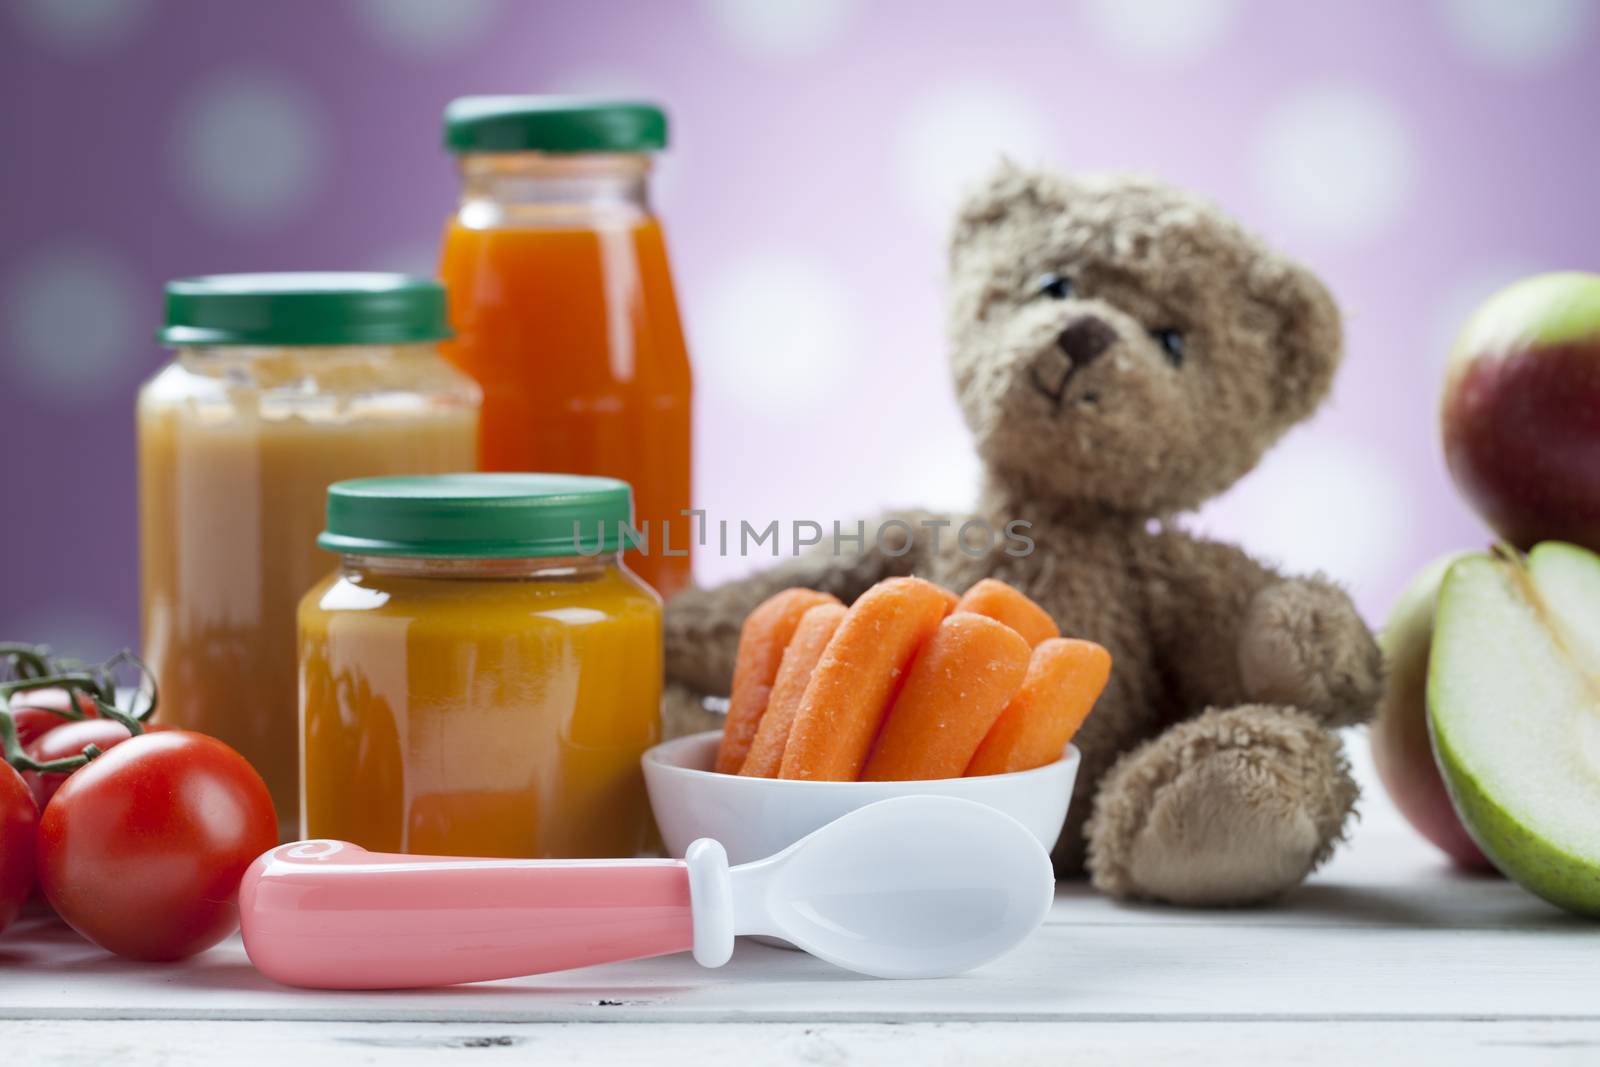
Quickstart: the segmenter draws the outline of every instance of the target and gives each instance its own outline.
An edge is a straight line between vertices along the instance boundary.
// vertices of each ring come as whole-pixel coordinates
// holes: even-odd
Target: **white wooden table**
[[[798,953],[743,943],[728,966],[706,972],[685,955],[490,984],[419,992],[330,994],[285,990],[254,973],[236,939],[179,966],[138,965],[109,958],[59,926],[33,920],[0,937],[0,1064],[76,1064],[114,1058],[122,1065],[377,1062],[777,1063],[1183,1063],[1220,1055],[1233,1062],[1600,1064],[1600,925],[1567,917],[1501,880],[1456,876],[1404,826],[1376,786],[1367,788],[1362,823],[1336,861],[1276,907],[1218,913],[1116,905],[1079,886],[1063,886],[1047,925],[1014,955],[965,977],[937,981],[889,982],[857,978]],[[1366,755],[1364,737],[1350,745],[1359,765]]]

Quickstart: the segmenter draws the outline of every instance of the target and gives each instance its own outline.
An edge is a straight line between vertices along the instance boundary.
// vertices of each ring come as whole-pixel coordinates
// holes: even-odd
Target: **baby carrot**
[[[772,778],[778,775],[791,728],[803,694],[817,663],[846,613],[842,604],[823,604],[811,608],[805,612],[782,656],[781,663],[772,686],[767,708],[759,723],[755,737],[740,771],[740,775]]]
[[[1016,631],[1034,648],[1047,639],[1060,637],[1060,631],[1054,620],[1035,602],[1007,583],[994,579],[983,579],[972,586],[958,601],[955,610],[971,612],[994,619],[1007,625]]]
[[[1008,625],[977,614],[962,612],[947,617],[920,650],[892,707],[862,774],[863,781],[920,780],[960,777],[981,742],[1019,688],[1028,669],[1030,650],[1026,641]]]
[[[785,650],[806,610],[819,605],[840,603],[833,595],[802,588],[790,588],[776,594],[755,607],[746,618],[740,633],[727,715],[715,765],[717,772],[736,774],[742,766],[768,702],[769,694]]]
[[[779,778],[856,781],[904,672],[923,643],[934,632],[949,609],[948,593],[937,585],[918,578],[900,577],[883,580],[861,595],[850,608],[823,653],[802,696],[782,759]]]
[[[1051,763],[1062,756],[1069,741],[1089,713],[1110,676],[1111,657],[1104,647],[1089,641],[1057,638],[1044,641],[1034,650],[1022,685],[980,744],[965,772],[969,777],[1025,770]]]

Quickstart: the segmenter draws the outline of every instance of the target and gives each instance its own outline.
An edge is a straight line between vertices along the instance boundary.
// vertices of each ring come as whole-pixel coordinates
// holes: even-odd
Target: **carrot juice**
[[[689,582],[691,527],[691,376],[663,234],[645,198],[651,151],[665,145],[665,120],[658,108],[634,104],[588,104],[513,96],[457,100],[446,114],[446,145],[459,154],[464,186],[458,210],[446,229],[440,272],[447,285],[456,337],[445,356],[476,379],[484,391],[480,439],[480,467],[492,471],[541,471],[610,476],[632,484],[644,547],[627,555],[628,566],[665,597]]]

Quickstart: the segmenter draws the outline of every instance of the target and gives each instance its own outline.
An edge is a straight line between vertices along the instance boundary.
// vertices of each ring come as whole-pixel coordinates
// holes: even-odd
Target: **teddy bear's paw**
[[[1212,711],[1175,726],[1122,759],[1102,781],[1087,830],[1090,873],[1096,887],[1112,895],[1196,906],[1244,905],[1269,899],[1296,885],[1331,852],[1357,796],[1337,739],[1304,713],[1277,707],[1253,705]]]
[[[1307,711],[1329,726],[1343,726],[1368,721],[1382,693],[1382,657],[1374,638],[1347,596],[1332,584],[1315,580],[1287,580],[1263,588],[1252,600],[1240,639],[1239,664],[1248,699],[1270,704],[1292,706]]]

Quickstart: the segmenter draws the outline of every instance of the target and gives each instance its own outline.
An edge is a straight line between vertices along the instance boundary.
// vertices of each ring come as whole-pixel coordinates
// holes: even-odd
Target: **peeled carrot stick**
[[[1044,641],[1061,635],[1055,620],[1036,603],[1011,585],[997,579],[983,579],[972,586],[958,601],[955,610],[970,612],[991,618],[1008,625],[1022,636],[1032,648]]]
[[[769,694],[779,668],[783,653],[804,614],[814,606],[840,603],[833,595],[802,588],[790,588],[776,594],[755,607],[746,618],[740,633],[727,715],[715,765],[717,772],[736,774],[742,766],[768,703]]]
[[[948,616],[920,650],[887,717],[862,774],[863,781],[896,781],[960,777],[987,733],[1017,691],[1027,672],[1030,654],[1028,643],[1011,627],[981,615],[963,612]]]
[[[1109,678],[1112,658],[1104,647],[1089,641],[1061,638],[1046,640],[1033,651],[1025,678],[1016,694],[984,738],[965,771],[967,776],[998,774],[1035,768],[1059,760],[1071,739],[1086,718]]]
[[[767,708],[760,720],[755,736],[739,775],[772,778],[778,776],[790,731],[804,693],[815,667],[847,611],[841,604],[823,604],[811,608],[804,614],[782,656],[781,663],[772,686]]]
[[[883,580],[861,595],[847,613],[823,653],[802,696],[783,756],[779,778],[856,781],[901,679],[920,646],[932,635],[949,609],[948,593],[938,586],[919,578],[899,577]]]

